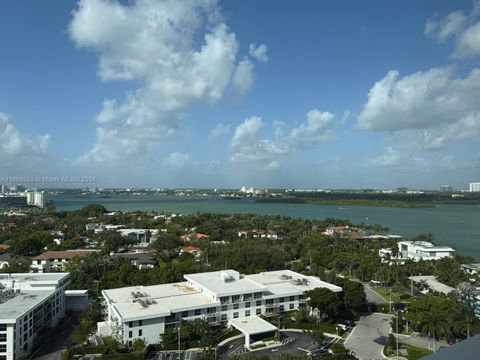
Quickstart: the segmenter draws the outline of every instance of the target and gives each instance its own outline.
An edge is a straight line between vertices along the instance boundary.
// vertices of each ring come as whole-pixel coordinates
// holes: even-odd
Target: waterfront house
[[[454,256],[455,251],[453,248],[445,246],[437,246],[429,242],[423,241],[399,241],[398,244],[398,249],[400,254],[402,258],[407,258],[411,259],[415,261],[424,260],[437,260],[442,258]]]

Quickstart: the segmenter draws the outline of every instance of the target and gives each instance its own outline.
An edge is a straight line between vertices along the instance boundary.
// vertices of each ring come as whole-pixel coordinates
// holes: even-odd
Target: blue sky
[[[0,1],[0,176],[96,176],[98,186],[215,187],[238,187],[391,188],[401,186],[416,188],[436,188],[444,184],[466,189],[469,182],[480,180],[480,1],[460,1],[236,1],[190,0],[181,2],[144,0],[120,1],[93,0],[73,1]]]

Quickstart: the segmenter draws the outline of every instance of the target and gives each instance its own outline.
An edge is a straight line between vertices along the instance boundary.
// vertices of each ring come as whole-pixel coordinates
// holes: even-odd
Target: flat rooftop
[[[42,302],[54,293],[52,292],[54,291],[44,290],[42,291],[23,291],[19,293],[14,294],[14,296],[5,301],[0,303],[0,319],[5,320],[12,320],[13,323],[15,320]]]
[[[229,324],[245,334],[252,335],[270,332],[276,331],[278,328],[270,323],[264,320],[257,316],[252,316],[248,317],[245,317],[230,319]]]
[[[415,282],[421,284],[421,283],[425,283],[429,288],[437,292],[441,293],[446,294],[446,295],[455,290],[455,288],[449,286],[442,283],[437,280],[435,276],[411,276],[410,279]]]
[[[307,276],[288,270],[280,270],[276,271],[264,272],[258,274],[248,275],[245,277],[257,283],[266,287],[272,294],[285,296],[292,295],[315,289],[316,288],[327,288],[334,292],[338,292],[343,291],[341,287],[325,282],[314,276]]]
[[[13,321],[42,302],[54,293],[61,281],[68,279],[69,273],[15,273],[11,274],[0,274],[0,289],[3,293],[0,299],[0,319]]]
[[[183,275],[187,281],[191,281],[219,297],[226,296],[249,293],[262,292],[266,290],[264,286],[255,282],[251,281],[249,276],[244,276],[233,270],[225,270],[219,271]]]
[[[188,282],[175,283],[149,286],[137,286],[106,290],[101,291],[110,301],[124,321],[131,321],[146,318],[169,316],[173,312],[178,312],[192,310],[201,307],[218,306],[220,302],[215,302],[209,297],[203,294],[189,285]],[[150,300],[151,304],[144,307],[140,302],[136,301],[132,292],[140,292],[144,299]]]
[[[37,282],[41,283],[50,282],[54,282],[59,281],[65,277],[68,273],[53,272],[51,273],[24,273],[0,274],[0,284],[4,284],[10,280],[14,280],[17,282],[30,282],[28,283]]]

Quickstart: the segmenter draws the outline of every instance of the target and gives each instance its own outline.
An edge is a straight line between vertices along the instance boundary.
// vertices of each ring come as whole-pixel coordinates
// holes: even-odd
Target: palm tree
[[[421,327],[421,332],[424,334],[428,334],[429,338],[431,337],[433,340],[433,351],[436,352],[436,336],[447,336],[449,332],[449,328],[448,321],[445,317],[445,315],[434,311],[430,311],[423,320],[420,325]]]

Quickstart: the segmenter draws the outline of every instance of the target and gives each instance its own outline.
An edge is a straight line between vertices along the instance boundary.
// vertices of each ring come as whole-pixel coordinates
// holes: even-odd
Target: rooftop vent
[[[278,277],[282,280],[288,280],[292,279],[292,276],[285,274],[283,274]]]
[[[307,286],[309,283],[308,279],[304,278],[300,279],[294,279],[290,281],[293,285],[302,286]]]

